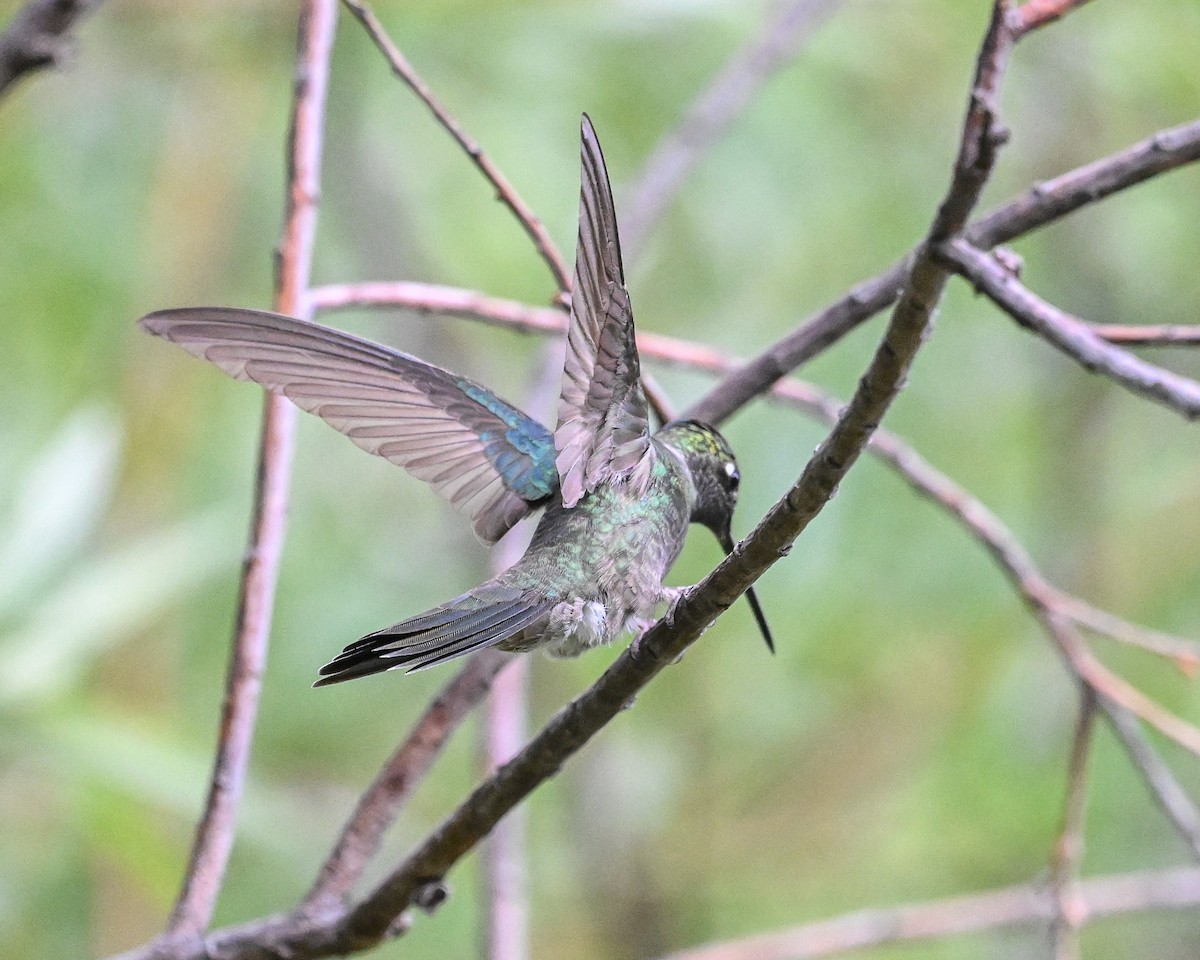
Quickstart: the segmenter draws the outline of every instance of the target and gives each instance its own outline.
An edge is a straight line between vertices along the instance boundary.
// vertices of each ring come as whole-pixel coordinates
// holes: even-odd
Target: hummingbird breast
[[[558,602],[544,619],[501,644],[501,648],[514,651],[541,648],[553,656],[576,656],[591,647],[614,640],[633,618],[649,619],[664,596],[663,579],[682,549],[697,491],[678,455],[654,441],[658,453],[645,494],[637,495],[624,483],[605,484],[568,509],[557,501],[546,509],[525,556],[499,579],[518,587],[532,588]]]

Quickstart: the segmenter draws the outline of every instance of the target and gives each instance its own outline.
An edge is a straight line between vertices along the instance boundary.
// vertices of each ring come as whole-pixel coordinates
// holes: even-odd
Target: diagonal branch
[[[1160,347],[1179,346],[1188,347],[1200,345],[1200,325],[1133,325],[1093,324],[1091,328],[1093,332],[1109,343],[1132,346],[1151,346]]]
[[[387,34],[369,6],[359,0],[343,0],[346,7],[359,21],[388,62],[394,74],[405,83],[429,110],[438,122],[459,145],[496,191],[497,197],[513,214],[533,243],[535,248],[548,267],[560,292],[569,292],[571,282],[566,263],[541,222],[499,169],[440,102]]]
[[[1040,184],[973,222],[963,234],[976,247],[990,248],[1047,225],[1087,205],[1162,173],[1200,160],[1200,119],[1153,135],[1121,151]],[[726,378],[683,414],[718,425],[749,400],[895,302],[916,251],[912,251],[883,273],[856,285],[847,295],[820,311],[748,362],[737,374]]]
[[[236,624],[216,755],[204,812],[198,825],[183,886],[167,926],[167,938],[196,938],[208,927],[234,840],[235,826],[256,720],[262,673],[265,666],[275,588],[286,523],[295,415],[295,408],[281,396],[267,393],[265,400],[253,522],[243,569]],[[298,55],[290,139],[287,203],[282,237],[278,253],[275,306],[280,312],[301,316],[308,315],[307,295],[315,234],[325,100],[330,55],[336,24],[336,0],[310,0],[304,7],[299,26]]]
[[[1124,747],[1131,761],[1140,773],[1152,796],[1177,833],[1187,846],[1193,859],[1200,862],[1200,811],[1145,736],[1133,714],[1109,700],[1100,697],[1099,706],[1105,713],[1111,727]]]
[[[1162,404],[1191,420],[1200,418],[1200,383],[1157,366],[1105,341],[1084,321],[1071,315],[1042,299],[1022,285],[1011,270],[994,255],[983,251],[961,239],[939,246],[938,255],[1021,325],[1042,338],[1089,371],[1105,375],[1130,391]]]
[[[1048,581],[1016,537],[990,509],[943,474],[895,435],[881,429],[872,438],[869,451],[891,466],[913,489],[950,515],[987,549],[1027,606],[1035,613],[1051,640],[1059,646],[1060,619],[1051,626],[1048,615],[1063,616],[1093,630],[1152,649],[1191,669],[1200,655],[1194,642],[1137,627],[1061,591]],[[1133,711],[1102,695],[1097,700],[1144,781],[1176,832],[1196,855],[1200,857],[1200,812],[1139,730]],[[810,385],[788,379],[775,385],[772,396],[806,411],[828,422],[836,422],[840,408],[837,402]]]
[[[1025,34],[1054,22],[1061,18],[1076,8],[1090,2],[1090,0],[1028,0],[1013,11],[1010,17],[1010,26],[1015,36],[1019,38]]]

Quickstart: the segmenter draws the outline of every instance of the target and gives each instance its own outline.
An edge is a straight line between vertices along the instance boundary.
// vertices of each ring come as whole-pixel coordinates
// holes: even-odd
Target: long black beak
[[[754,617],[769,650],[773,655],[775,651],[773,638],[753,586],[749,586],[745,592],[745,596],[752,610]],[[717,531],[718,539],[727,556],[733,552],[734,544],[730,528],[726,526],[725,530]]]

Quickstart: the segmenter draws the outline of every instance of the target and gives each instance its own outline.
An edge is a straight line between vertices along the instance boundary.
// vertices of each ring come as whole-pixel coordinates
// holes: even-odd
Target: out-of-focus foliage
[[[269,306],[295,31],[291,4],[112,2],[84,24],[70,68],[28,81],[0,105],[0,369],[0,953],[9,958],[89,955],[133,946],[156,933],[174,894],[208,771],[251,491],[259,395],[136,330],[133,319],[152,308],[199,303]],[[759,587],[780,647],[769,659],[740,604],[529,805],[535,955],[625,958],[836,913],[1022,882],[1043,870],[1058,827],[1076,694],[1054,654],[977,544],[879,465],[864,460],[827,510]],[[750,354],[907,249],[922,232],[944,187],[987,6],[983,0],[847,2],[702,162],[629,274],[640,326]],[[956,284],[889,424],[1001,514],[1058,584],[1133,619],[1194,635],[1200,628],[1200,438],[1182,420],[1083,373]],[[482,576],[487,558],[463,523],[422,486],[307,419],[300,426],[293,509],[249,792],[219,923],[285,907],[301,892],[354,800],[449,670],[309,690],[315,668],[350,639],[461,591]],[[459,0],[378,8],[400,45],[570,251],[576,214],[578,113],[586,108],[600,130],[618,191],[708,77],[757,27],[765,5],[734,2],[619,4]],[[343,20],[334,58],[317,279],[417,278],[543,302],[552,291],[545,269],[475,171],[386,69],[355,23]],[[1095,3],[1020,45],[1004,102],[1012,131],[988,203],[1198,113],[1200,5]],[[1018,243],[1033,289],[1090,319],[1193,323],[1200,294],[1200,170],[1173,173]],[[1093,771],[1086,872],[1170,865],[1184,855],[1106,730]],[[349,317],[336,321],[474,375],[520,400],[536,367],[538,344],[504,332],[409,316]],[[727,425],[746,477],[738,529],[745,532],[798,473],[823,431],[788,411],[757,403]],[[1200,921],[1160,915],[1106,922],[1084,933],[1090,959],[1195,957]],[[378,956],[466,956],[475,944],[474,866],[457,869],[451,903]],[[476,775],[470,733],[460,736],[390,836],[396,855],[443,815]],[[599,673],[612,656],[605,650],[568,664],[536,659],[533,716],[542,720]],[[1194,687],[1167,666],[1100,642],[1099,653],[1173,708],[1199,720]],[[890,959],[1040,956],[1027,938],[1010,934],[886,952]],[[881,327],[877,320],[804,372],[846,397]],[[699,531],[673,577],[690,583],[719,557]],[[661,372],[680,405],[706,388],[699,375]],[[1148,352],[1179,370],[1200,375],[1196,354]],[[1200,788],[1195,763],[1167,749],[1189,785]]]

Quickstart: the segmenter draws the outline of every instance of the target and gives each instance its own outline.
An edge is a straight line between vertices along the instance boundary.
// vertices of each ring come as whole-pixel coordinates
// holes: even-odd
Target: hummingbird
[[[237,379],[253,381],[320,417],[368,452],[384,457],[427,483],[469,518],[479,539],[492,544],[521,519],[545,509],[522,559],[499,575],[441,605],[361,638],[320,669],[316,687],[394,669],[421,670],[488,646],[516,652],[539,648],[554,656],[571,658],[628,630],[638,638],[651,626],[657,606],[676,603],[688,588],[666,587],[662,580],[680,554],[690,522],[709,527],[727,554],[734,549],[731,527],[741,476],[732,449],[714,427],[692,420],[674,421],[651,433],[609,179],[596,131],[585,113],[581,125],[581,183],[578,239],[557,430],[553,432],[477,382],[397,350],[312,322],[250,309],[201,307],[160,310],[140,319],[141,327],[214,364]],[[774,641],[752,587],[746,595],[769,650]]]

